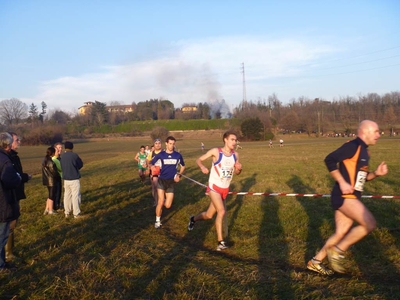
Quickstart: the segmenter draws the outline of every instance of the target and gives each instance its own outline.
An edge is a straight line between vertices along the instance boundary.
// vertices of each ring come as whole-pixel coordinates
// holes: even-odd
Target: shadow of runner
[[[241,208],[243,204],[243,196],[237,196],[233,197],[230,201],[228,197],[225,201],[229,201],[226,203],[228,218],[228,228],[230,228],[234,226],[236,218],[238,217]],[[256,183],[256,179],[257,173],[255,173],[251,176],[245,178],[239,181],[240,186],[242,191],[249,191]],[[236,189],[236,184],[231,184],[231,186],[230,190],[233,191]],[[233,246],[232,242],[229,242],[229,246]],[[228,232],[228,237],[225,238],[229,241],[229,234]],[[233,209],[232,213],[229,212]]]
[[[350,259],[354,259],[356,266],[355,270],[351,270],[352,274],[360,277],[374,287],[374,292],[384,295],[389,299],[393,298],[393,295],[398,295],[400,292],[400,271],[397,267],[399,259],[392,255],[393,249],[398,248],[400,237],[399,232],[389,232],[388,228],[393,222],[393,213],[399,206],[392,202],[388,202],[384,199],[361,199],[365,206],[371,211],[377,222],[377,227],[373,232],[351,247],[351,254]],[[364,194],[370,194],[367,190]]]
[[[215,249],[211,250],[204,247],[204,242],[208,234],[214,225],[213,220],[203,221],[196,224],[195,229],[191,232],[187,232],[182,236],[177,232],[174,222],[173,217],[188,205],[187,199],[191,200],[190,204],[194,204],[193,199],[197,202],[204,198],[205,189],[201,187],[197,188],[193,188],[194,184],[188,181],[179,183],[179,187],[176,187],[176,193],[174,197],[174,202],[171,208],[163,210],[163,228],[159,230],[154,229],[154,234],[152,240],[147,242],[160,249],[164,253],[160,257],[151,264],[147,264],[148,269],[138,278],[133,278],[135,289],[127,291],[127,295],[132,298],[137,297],[151,299],[160,299],[169,295],[176,295],[176,285],[184,284],[182,277],[186,277],[190,278],[192,272],[200,272],[212,274],[216,273],[214,265],[203,262],[201,252],[217,253]],[[197,285],[196,280],[190,279],[187,280],[192,284],[184,289],[188,294],[192,295],[204,292],[204,283]],[[204,179],[203,173],[197,173],[189,177],[200,182]],[[192,170],[190,168],[185,173],[190,174]],[[224,276],[222,269],[220,276]],[[208,207],[208,202],[204,208]]]
[[[307,262],[316,254],[317,250],[321,248],[324,245],[325,241],[321,234],[321,227],[324,222],[323,216],[331,214],[333,218],[328,221],[333,224],[334,224],[333,214],[329,198],[318,198],[300,197],[296,197],[296,200],[300,203],[307,214],[309,220],[306,241],[306,248],[304,260],[304,267],[306,267]],[[314,189],[304,183],[300,177],[296,175],[293,175],[286,184],[291,187],[292,191],[300,194],[315,193]]]
[[[278,294],[281,299],[295,299],[295,292],[292,287],[293,283],[290,274],[293,269],[289,262],[289,252],[285,237],[284,230],[279,217],[279,202],[276,197],[264,197],[260,204],[260,209],[262,213],[262,218],[259,230],[259,273],[259,281],[264,287],[258,291],[258,299],[274,299]],[[272,193],[272,190],[268,189],[264,193]]]
[[[389,299],[400,292],[398,281],[400,277],[400,273],[387,256],[387,251],[386,247],[395,242],[393,241],[386,245],[382,244],[379,240],[380,233],[375,232],[360,241],[351,247],[347,253],[347,258],[352,268],[347,270],[348,275],[337,274],[336,277],[356,276],[359,280],[368,282],[368,286],[373,287],[368,289],[368,293],[372,296],[377,294],[384,295]],[[326,237],[321,236],[321,227],[326,220],[332,224],[332,230],[329,235],[333,234],[335,229],[334,212],[330,203],[330,198],[326,198],[327,201],[321,202],[321,200],[307,197],[296,197],[298,202],[302,205],[308,216],[309,220],[308,230],[306,242],[305,263],[315,255],[316,250],[320,249],[326,241]],[[381,203],[382,199],[361,199],[367,207],[375,216],[379,224],[380,215],[390,215],[389,211],[385,213]],[[312,188],[304,184],[300,177],[294,174],[287,183],[296,193],[315,193]],[[386,210],[393,210],[393,206],[388,206]],[[321,216],[331,215],[327,220]]]

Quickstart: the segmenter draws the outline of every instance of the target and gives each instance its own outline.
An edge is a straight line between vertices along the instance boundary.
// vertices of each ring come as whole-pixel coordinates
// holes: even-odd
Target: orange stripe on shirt
[[[356,152],[353,157],[350,158],[343,161],[343,163],[346,169],[349,176],[351,186],[355,187],[354,186],[355,184],[355,180],[357,169],[357,165],[359,157],[361,150],[361,146],[358,146],[358,148]],[[351,194],[352,195],[343,195],[343,198],[357,198],[356,196]]]

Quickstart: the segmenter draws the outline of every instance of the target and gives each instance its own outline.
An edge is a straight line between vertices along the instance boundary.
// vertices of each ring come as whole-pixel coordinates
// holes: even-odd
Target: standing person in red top
[[[158,200],[158,190],[157,192],[158,179],[161,163],[160,161],[157,161],[149,170],[150,179],[152,187],[152,195],[154,200],[153,205],[154,207],[157,206]],[[162,151],[161,140],[158,138],[156,138],[152,147],[153,149],[148,155],[147,160],[148,166],[149,166],[153,157],[158,154]]]
[[[217,251],[220,251],[228,248],[223,238],[223,219],[226,213],[226,209],[225,200],[228,194],[230,183],[234,174],[240,175],[243,167],[239,161],[239,154],[234,150],[237,145],[237,136],[232,130],[224,133],[223,138],[224,146],[221,148],[215,148],[211,149],[206,153],[197,159],[196,162],[204,174],[210,174],[209,179],[209,186],[207,190],[211,199],[211,203],[206,211],[202,212],[195,216],[190,217],[188,228],[189,231],[193,230],[195,222],[202,220],[207,220],[212,218],[217,213],[215,224],[218,242]],[[212,158],[212,165],[210,170],[203,165],[203,161],[209,158]]]
[[[336,228],[335,232],[327,241],[322,249],[307,263],[307,268],[324,275],[330,275],[334,273],[323,265],[322,260],[327,256],[330,264],[333,270],[339,273],[345,273],[344,262],[344,253],[352,245],[356,243],[370,233],[376,226],[376,222],[374,217],[361,201],[361,196],[365,182],[387,174],[388,168],[385,162],[381,162],[378,166],[375,171],[369,171],[368,163],[369,159],[368,146],[375,145],[380,136],[379,126],[374,122],[369,120],[364,120],[359,125],[357,138],[346,143],[339,148],[328,155],[325,159],[325,163],[331,175],[336,182],[332,191],[331,196],[332,207],[335,211],[335,222]],[[353,227],[354,221],[358,224]]]

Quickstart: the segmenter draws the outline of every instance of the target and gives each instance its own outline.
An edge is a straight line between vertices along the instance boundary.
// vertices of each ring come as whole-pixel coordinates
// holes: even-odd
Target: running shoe
[[[330,263],[332,269],[338,273],[345,273],[345,268],[344,266],[345,258],[343,254],[343,252],[339,251],[341,252],[338,251],[336,246],[334,246],[327,249],[327,253],[328,259]]]
[[[194,216],[191,216],[189,220],[188,229],[188,231],[192,231],[194,227],[195,223],[194,218]]]
[[[161,222],[157,221],[159,222],[155,222],[155,227],[156,229],[160,229],[162,225]]]
[[[217,249],[215,250],[220,251],[227,249],[229,247],[227,246],[226,245],[224,241],[220,241],[218,244]]]
[[[307,269],[308,269],[323,275],[333,275],[334,273],[333,271],[329,269],[322,263],[314,263],[313,260],[310,260],[307,264]]]

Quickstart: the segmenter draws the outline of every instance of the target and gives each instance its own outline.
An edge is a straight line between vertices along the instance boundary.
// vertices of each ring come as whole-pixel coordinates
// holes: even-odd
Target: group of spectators
[[[74,144],[69,141],[64,142],[65,152],[61,155],[63,147],[62,148],[62,143],[56,143],[54,146],[47,148],[46,153],[42,163],[42,179],[43,185],[47,186],[48,190],[48,194],[44,215],[50,214],[51,215],[58,214],[56,210],[64,210],[65,217],[69,217],[72,211],[74,218],[79,218],[81,213],[80,206],[81,201],[80,184],[80,170],[83,166],[83,162],[79,155],[73,152]],[[64,192],[63,205],[61,202],[62,178],[64,182]]]
[[[18,259],[13,253],[14,243],[14,232],[20,213],[20,200],[26,199],[24,184],[32,178],[31,174],[24,173],[20,159],[16,150],[20,147],[21,139],[15,132],[2,132],[0,135],[0,243],[0,273],[9,272],[14,266],[11,261]],[[73,143],[68,141],[64,143],[65,149],[65,153],[61,156],[63,144],[57,142],[54,146],[47,148],[45,157],[42,163],[42,182],[48,189],[48,195],[46,202],[45,215],[49,214],[53,215],[57,214],[57,210],[64,208],[65,217],[68,217],[72,211],[75,218],[79,218],[81,213],[80,208],[81,197],[80,190],[80,174],[79,170],[83,167],[83,163],[81,159],[77,154],[73,152]],[[63,206],[61,202],[62,179],[64,179],[64,200]]]

